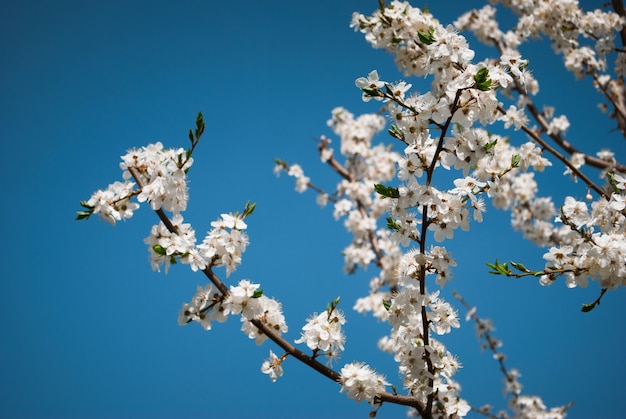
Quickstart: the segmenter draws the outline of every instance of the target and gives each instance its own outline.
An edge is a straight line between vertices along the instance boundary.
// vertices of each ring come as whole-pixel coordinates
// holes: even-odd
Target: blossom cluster
[[[241,257],[250,241],[244,230],[248,227],[239,215],[222,214],[221,219],[211,222],[212,229],[208,231],[201,244],[196,245],[195,233],[190,224],[183,223],[182,215],[177,214],[172,217],[172,224],[177,230],[173,233],[168,227],[161,223],[152,227],[150,234],[144,241],[148,246],[151,265],[154,270],[158,270],[164,265],[167,273],[171,264],[179,261],[190,266],[193,271],[203,270],[208,266],[225,267],[227,276],[231,274],[241,262]]]
[[[252,320],[259,320],[279,334],[286,333],[288,329],[285,318],[282,311],[282,305],[276,300],[263,295],[259,284],[252,283],[248,280],[240,280],[237,286],[231,286],[230,291],[223,304],[225,314],[241,314],[242,330],[250,339],[254,339],[257,345],[262,344],[268,337],[259,330],[252,322]]]
[[[625,178],[615,174],[616,186],[621,193],[613,193],[609,199],[603,197],[592,203],[590,211],[585,202],[577,200],[570,196],[566,197],[564,204],[561,208],[561,216],[557,219],[564,224],[559,244],[551,247],[544,256],[547,271],[565,272],[567,287],[587,286],[589,278],[597,280],[603,288],[614,289],[620,286],[626,286],[626,243],[624,239],[626,230],[626,201],[624,193]],[[553,273],[541,276],[541,283],[548,285],[555,279]]]
[[[388,309],[389,316],[388,321],[392,328],[390,335],[381,339],[378,344],[381,349],[392,354],[399,365],[399,370],[404,378],[404,386],[414,396],[425,402],[434,391],[445,405],[444,413],[463,416],[469,409],[469,405],[458,394],[459,386],[452,378],[461,366],[457,358],[448,351],[442,343],[432,337],[424,327],[425,323],[434,334],[442,335],[450,333],[452,329],[460,327],[456,309],[439,297],[439,290],[427,296],[421,293],[416,282],[404,281],[405,285],[393,296]]]
[[[601,151],[597,153],[598,160],[608,162],[602,177],[609,177],[609,192],[594,199],[588,192],[586,198],[592,207],[589,211],[587,203],[568,196],[558,210],[551,198],[535,196],[537,189],[535,185],[512,209],[512,222],[514,227],[521,230],[525,236],[539,245],[550,247],[544,256],[547,273],[540,278],[540,284],[551,285],[558,275],[564,274],[567,287],[587,286],[589,279],[597,280],[604,289],[613,289],[625,284],[626,260],[624,250],[624,191],[623,176],[610,169],[616,162],[611,152]],[[508,48],[517,48],[520,44],[542,34],[551,40],[554,51],[563,55],[565,67],[579,78],[592,74],[598,88],[616,108],[618,123],[624,133],[624,122],[619,116],[622,112],[618,92],[624,89],[618,79],[625,74],[624,54],[618,53],[613,67],[614,77],[608,73],[611,69],[607,62],[608,55],[616,51],[615,36],[623,28],[624,18],[611,11],[598,10],[583,12],[575,1],[542,1],[530,6],[524,1],[506,0],[501,2],[519,16],[517,27],[505,33],[498,28],[493,7],[487,5],[482,10],[465,13],[455,24],[457,28],[472,30],[476,36],[484,42],[493,44],[499,40]],[[565,115],[554,116],[554,107],[545,107],[538,120],[547,133],[559,143],[570,124]],[[565,174],[572,174],[578,180],[573,171],[582,167],[588,159],[582,153],[572,152]],[[519,103],[527,99],[522,94]]]
[[[176,214],[186,209],[188,198],[188,190],[186,182],[186,173],[193,163],[193,159],[186,155],[185,149],[164,149],[162,143],[157,142],[141,148],[129,150],[123,157],[119,167],[123,170],[124,182],[116,182],[109,185],[106,189],[96,191],[86,203],[86,207],[90,208],[94,214],[112,224],[118,221],[131,218],[135,210],[139,209],[139,203],[129,201],[136,194],[138,202],[148,202],[153,210],[157,210],[162,208]],[[140,176],[139,181],[144,185],[138,191],[134,190],[135,182],[131,181],[132,175],[129,169],[134,169],[136,174]]]
[[[492,43],[494,39],[503,38],[511,48],[515,48],[529,39],[536,38],[542,35],[549,39],[555,52],[563,55],[565,67],[580,78],[590,71],[604,71],[607,67],[607,55],[615,50],[614,36],[623,28],[624,19],[614,12],[597,9],[590,12],[584,12],[575,1],[554,0],[550,1],[529,2],[520,0],[490,0],[494,4],[501,3],[518,16],[518,22],[515,28],[504,33],[500,31],[494,19],[495,9],[489,5],[480,10],[466,13],[455,23],[458,28],[469,27],[484,42]],[[616,60],[616,74],[625,75],[622,60]]]
[[[396,165],[400,158],[399,154],[380,144],[373,145],[371,139],[385,127],[385,120],[381,115],[367,114],[356,117],[345,108],[338,107],[332,110],[332,117],[327,123],[340,138],[340,154],[345,158],[346,164],[341,167],[335,156],[335,151],[328,138],[322,137],[319,148],[321,161],[341,171],[342,178],[334,192],[318,191],[322,202],[326,203],[330,197],[334,204],[333,214],[336,220],[344,218],[344,225],[353,237],[352,243],[343,249],[344,259],[344,268],[346,272],[354,272],[357,267],[365,267],[377,260],[381,262],[380,253],[385,247],[391,250],[394,246],[387,246],[384,242],[389,240],[389,233],[376,222],[387,210],[388,203],[374,192],[374,185],[392,180],[396,172]],[[310,179],[304,175],[300,166],[296,164],[283,166],[287,163],[282,162],[276,165],[276,172],[285,171],[296,180],[296,190],[300,191],[303,177],[310,186]],[[393,265],[389,263],[389,270],[384,275],[392,278]],[[378,245],[374,246],[370,239],[373,235],[377,237]]]
[[[189,303],[183,303],[178,321],[181,326],[191,322],[198,322],[206,330],[210,330],[212,326],[212,321],[225,322],[229,315],[241,315],[242,331],[260,346],[268,337],[262,333],[252,324],[251,320],[259,320],[271,328],[279,334],[285,333],[289,330],[282,309],[282,305],[277,301],[262,294],[258,284],[254,284],[248,280],[242,280],[235,286],[231,286],[228,295],[225,296],[218,292],[214,292],[211,283],[203,287],[199,287],[196,294]]]
[[[196,294],[189,303],[183,303],[178,320],[178,325],[184,325],[193,321],[198,322],[206,330],[210,330],[212,326],[212,321],[225,322],[227,318],[222,305],[219,292],[213,292],[212,284],[207,284],[205,287],[199,286]]]
[[[389,385],[384,376],[377,373],[367,365],[362,363],[351,363],[345,365],[341,370],[341,378],[340,382],[342,386],[341,391],[347,393],[348,397],[360,402],[364,400],[373,405],[376,405],[376,396],[385,391],[385,386]]]
[[[130,200],[133,194],[135,183],[130,181],[122,182],[117,181],[111,184],[106,189],[95,191],[85,205],[92,210],[94,214],[98,215],[101,219],[106,221],[113,225],[118,221],[128,219],[132,217],[134,213],[140,206],[139,204]]]
[[[90,199],[82,205],[90,211],[78,214],[82,219],[94,214],[111,223],[131,217],[141,202],[148,202],[154,211],[166,210],[173,214],[151,228],[150,235],[143,240],[148,247],[151,265],[154,270],[164,269],[166,273],[172,265],[177,263],[188,264],[193,271],[204,270],[216,267],[225,267],[227,277],[237,268],[249,243],[244,217],[252,213],[254,206],[247,205],[242,214],[222,214],[218,220],[213,221],[202,242],[197,244],[195,231],[189,223],[185,223],[181,213],[186,209],[188,198],[187,173],[193,162],[190,151],[182,149],[166,149],[159,142],[137,149],[131,149],[123,156],[120,165],[125,181],[112,183],[106,189],[95,192]],[[212,286],[198,287],[198,291],[189,303],[184,303],[179,316],[179,324],[198,322],[208,331],[212,321],[224,322],[229,314],[242,314],[242,330],[259,344],[267,338],[250,321],[258,319],[271,326],[278,334],[288,331],[280,303],[263,295],[255,295],[258,285],[243,280],[226,295],[213,291]],[[139,203],[131,202],[134,196]],[[199,126],[200,133],[204,126]]]
[[[341,310],[328,308],[328,310],[319,314],[315,313],[308,319],[306,324],[302,329],[302,336],[294,343],[304,343],[317,354],[318,352],[327,357],[330,364],[335,359],[339,357],[344,349],[345,336],[343,332],[342,327],[346,322],[345,316]]]

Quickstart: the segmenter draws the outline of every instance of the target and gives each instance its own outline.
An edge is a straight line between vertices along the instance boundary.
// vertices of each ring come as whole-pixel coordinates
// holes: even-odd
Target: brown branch
[[[577,168],[562,154],[551,146],[539,136],[536,132],[525,125],[521,125],[521,129],[528,135],[539,145],[557,158],[577,176],[584,181],[587,185],[601,196],[605,195],[604,191],[592,181],[581,171]],[[502,106],[498,106],[497,110],[503,114],[506,114],[506,110]],[[545,123],[545,121],[541,115],[536,116]],[[534,105],[526,105],[531,106],[534,108]]]
[[[338,384],[342,375],[341,374],[321,363],[316,359],[297,348],[284,338],[275,330],[264,322],[261,317],[249,320],[256,328],[290,355]],[[406,396],[384,392],[375,397],[382,402],[388,402],[415,408],[423,418],[431,418],[433,415],[426,411],[424,405],[414,397]],[[206,275],[209,280],[215,285],[225,298],[230,293],[223,281],[212,271],[211,266],[207,266],[202,272]],[[178,231],[164,211],[160,209],[155,211],[160,219],[171,234],[178,234]],[[133,167],[129,167],[129,171],[136,181],[139,187],[143,188],[144,184],[140,174],[137,169]]]
[[[626,166],[618,163],[611,163],[593,156],[582,153],[564,138],[559,134],[549,134],[549,137],[560,147],[569,154],[579,153],[584,155],[585,163],[601,170],[606,170],[615,169],[621,172],[626,172]],[[534,102],[528,97],[526,97],[527,101],[526,107],[541,127],[542,130],[547,132],[549,127],[548,123],[534,104]]]
[[[626,18],[626,11],[624,7],[623,0],[612,0],[612,6],[615,12],[620,16],[624,18]],[[626,46],[626,26],[624,26],[620,32],[620,35],[622,46]]]
[[[614,169],[626,174],[626,165],[608,162],[593,156],[581,152],[567,141],[559,134],[549,134],[551,140],[570,155],[575,153],[579,153],[583,155],[587,165],[603,170],[609,170]],[[513,89],[520,95],[525,96],[525,106],[540,125],[543,131],[548,131],[549,124],[541,114],[530,97],[525,92],[525,91],[517,80],[513,83]],[[504,54],[505,47],[502,41],[498,39],[491,38],[495,44],[500,54]],[[576,172],[571,164],[569,164],[569,160],[563,160],[560,158],[575,174]],[[608,94],[605,94],[610,101],[615,104],[615,103]],[[538,138],[538,135],[532,135],[533,139]],[[616,112],[619,111],[617,104],[616,107]],[[621,3],[622,0],[613,0]],[[622,32],[626,31],[626,26],[625,28]],[[556,153],[555,156],[559,157]]]
[[[355,176],[344,166],[335,159],[333,155],[327,160],[327,164],[343,178],[350,182],[356,182]],[[370,231],[368,234],[368,240],[377,258],[376,263],[378,267],[382,268],[382,260],[384,256],[380,247],[374,231]],[[331,142],[325,138],[321,138],[318,146],[318,150],[320,154],[326,149]],[[357,204],[360,214],[364,217],[369,216],[364,204],[357,199]]]

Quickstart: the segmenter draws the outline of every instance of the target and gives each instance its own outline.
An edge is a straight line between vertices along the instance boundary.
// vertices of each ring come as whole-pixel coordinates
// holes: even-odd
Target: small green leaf
[[[340,297],[338,296],[336,299],[331,301],[327,306],[327,310],[328,314],[332,313],[336,308],[338,305],[340,301]]]
[[[93,213],[93,211],[77,211],[77,215],[75,219],[75,220],[79,220],[88,219]]]
[[[244,218],[250,216],[254,211],[256,207],[256,203],[252,203],[252,205],[248,200],[244,208],[243,215],[242,215]]]
[[[584,312],[589,312],[593,310],[595,308],[596,304],[595,302],[593,303],[586,303],[582,305],[581,311]]]
[[[492,85],[492,81],[491,80],[487,80],[487,81],[481,83],[477,83],[476,86],[477,89],[483,91],[489,91]]]
[[[192,145],[195,143],[195,139],[194,136],[193,131],[191,128],[188,135]]]
[[[518,167],[521,159],[521,156],[518,154],[516,154],[512,156],[511,161],[511,167],[514,168]]]
[[[475,85],[476,88],[482,91],[487,91],[491,88],[492,82],[489,78],[489,70],[485,67],[483,67],[474,75]]]
[[[390,85],[389,84],[385,84],[385,91],[388,95],[393,96],[394,96],[394,93]]]
[[[489,70],[485,67],[482,67],[482,68],[478,70],[476,74],[474,76],[474,81],[478,83],[483,82],[488,79]]]
[[[435,40],[434,35],[434,28],[430,27],[428,33],[424,32],[418,32],[418,37],[421,43],[428,45],[432,44]]]
[[[383,96],[382,92],[379,89],[375,88],[365,87],[361,89],[365,94],[366,96],[371,97],[381,97]]]
[[[507,263],[503,263],[505,264],[499,264],[497,267],[499,272],[504,275],[507,275],[511,273],[511,271],[509,268]]]
[[[205,128],[205,124],[203,118],[203,116],[201,112],[199,112],[197,117],[196,120],[196,139],[199,140],[199,139],[203,133]]]
[[[530,273],[531,271],[525,267],[522,263],[518,263],[516,262],[510,261],[510,264],[516,269],[522,272],[526,273]]]
[[[258,289],[254,291],[252,298],[259,298],[263,295],[263,291],[262,289]]]
[[[486,265],[493,270],[488,272],[488,273],[498,275],[510,275],[512,272],[509,268],[507,263],[500,263],[496,258],[495,264],[490,263],[486,261]]]
[[[388,132],[391,136],[401,141],[404,141],[405,139],[404,133],[398,129],[399,128],[395,125],[392,125]]]
[[[608,180],[611,186],[613,187],[614,193],[618,194],[620,193],[620,189],[617,187],[617,183],[615,179],[614,178],[614,174],[610,172],[608,172],[607,175]]]
[[[158,244],[156,244],[152,246],[152,250],[157,254],[161,256],[165,256],[166,254],[166,249],[160,245]]]
[[[497,271],[496,266],[494,264],[487,262],[486,261],[486,265],[493,270],[488,273],[493,274],[500,274]]]
[[[385,310],[389,311],[391,306],[391,301],[389,300],[383,300],[383,306],[385,309]]]
[[[376,193],[377,193],[385,198],[399,198],[399,192],[398,188],[390,187],[380,184],[375,184],[374,187]]]
[[[394,231],[398,231],[402,228],[401,227],[392,217],[387,217],[386,220],[387,222],[386,227],[390,230]]]
[[[498,140],[496,139],[483,146],[483,148],[486,152],[487,151],[491,150],[496,145]]]

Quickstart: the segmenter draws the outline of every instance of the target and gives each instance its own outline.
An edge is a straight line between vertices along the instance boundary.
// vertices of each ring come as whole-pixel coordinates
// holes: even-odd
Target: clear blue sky
[[[356,113],[377,111],[376,104],[362,104],[353,80],[376,68],[387,81],[400,78],[390,57],[372,49],[348,27],[352,11],[372,12],[377,1],[166,2],[148,0],[96,2],[3,1],[0,5],[0,96],[4,191],[0,212],[4,224],[0,294],[1,341],[0,351],[0,417],[263,417],[367,417],[368,407],[349,400],[335,384],[290,360],[285,365],[285,376],[273,384],[259,369],[273,344],[257,347],[240,332],[236,317],[206,333],[197,325],[177,326],[178,309],[206,279],[178,265],[167,276],[151,272],[143,239],[157,218],[144,207],[131,221],[112,227],[95,219],[85,222],[73,221],[80,200],[120,177],[119,157],[127,149],[159,140],[172,147],[184,146],[198,110],[203,112],[208,126],[190,174],[191,202],[185,218],[194,224],[199,236],[220,213],[240,210],[248,199],[259,205],[249,224],[251,243],[242,267],[230,279],[248,278],[261,283],[266,294],[282,300],[293,340],[307,317],[339,294],[349,315],[347,347],[341,362],[368,361],[401,387],[392,361],[373,347],[385,328],[349,310],[356,298],[366,293],[372,271],[344,277],[340,251],[350,240],[330,211],[316,206],[313,194],[297,194],[289,177],[276,179],[272,172],[274,157],[300,163],[317,184],[330,188],[337,179],[319,162],[313,137],[332,134],[326,124],[333,106],[344,106]],[[515,259],[542,266],[541,251],[520,241],[519,234],[508,232],[508,215],[490,210],[484,223],[456,236],[450,247],[459,265],[445,295],[456,289],[494,321],[510,366],[520,369],[526,393],[542,395],[549,407],[575,401],[571,418],[622,416],[625,339],[622,324],[626,316],[624,289],[609,293],[595,312],[582,314],[579,306],[598,297],[598,288],[567,290],[562,283],[544,289],[534,280],[516,281],[487,275],[484,261]],[[573,121],[567,137],[588,152],[612,145],[624,161],[626,141],[609,132],[612,127],[596,110],[592,88],[564,72],[545,45],[532,52],[531,63],[543,87],[539,102],[553,104]],[[458,375],[470,403],[503,406],[501,376],[489,354],[481,354],[471,325],[466,324],[445,341],[466,367]],[[483,2],[451,1],[428,5],[442,22],[451,22],[461,9]],[[556,165],[542,178],[551,180],[545,193],[563,193],[562,167]],[[404,408],[388,405],[379,412],[379,418],[404,417]],[[573,189],[573,195],[584,196],[585,190]],[[572,87],[564,90],[558,82],[565,81]]]

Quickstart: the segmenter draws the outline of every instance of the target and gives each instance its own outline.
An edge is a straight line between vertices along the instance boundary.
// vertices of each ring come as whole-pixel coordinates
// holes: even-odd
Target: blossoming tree
[[[256,205],[249,202],[237,212],[220,215],[200,242],[194,228],[182,219],[189,199],[187,180],[205,125],[200,113],[186,148],[165,148],[160,142],[128,151],[121,159],[122,179],[93,194],[78,213],[78,220],[95,214],[112,224],[132,217],[142,202],[151,207],[160,219],[145,240],[153,269],[168,271],[174,263],[185,264],[208,279],[180,309],[179,324],[198,323],[206,330],[232,316],[240,317],[242,331],[259,345],[268,339],[274,343],[260,369],[273,381],[283,375],[283,365],[292,358],[334,381],[351,398],[371,404],[373,416],[386,402],[407,406],[410,413],[423,417],[463,417],[472,409],[488,417],[564,417],[569,406],[547,408],[539,397],[523,394],[517,370],[507,369],[490,321],[479,317],[468,301],[454,294],[476,325],[478,336],[500,364],[510,411],[493,412],[489,406],[473,406],[463,396],[455,375],[461,363],[438,338],[460,327],[458,310],[439,293],[452,276],[456,262],[445,246],[458,229],[469,230],[471,224],[483,222],[487,203],[511,213],[511,225],[527,239],[545,248],[544,261],[487,262],[491,274],[514,277],[536,277],[543,286],[562,281],[569,287],[598,286],[598,299],[583,305],[583,312],[595,309],[607,291],[626,285],[626,168],[611,151],[603,150],[594,155],[584,154],[565,138],[570,121],[550,106],[539,107],[534,100],[540,85],[532,73],[533,66],[519,53],[520,46],[537,35],[548,38],[570,72],[592,83],[615,126],[626,136],[626,95],[624,90],[626,23],[622,0],[613,0],[611,9],[583,12],[573,0],[504,0],[500,2],[518,17],[517,24],[505,32],[495,19],[495,8],[489,5],[463,14],[453,25],[445,26],[427,12],[402,1],[380,2],[371,16],[354,13],[351,27],[363,33],[372,47],[388,50],[406,77],[427,77],[431,88],[425,93],[415,92],[407,81],[388,81],[375,70],[355,81],[364,101],[373,103],[372,114],[356,116],[344,108],[334,108],[329,124],[339,141],[337,149],[328,137],[319,138],[319,157],[339,178],[335,190],[323,190],[296,164],[276,159],[275,171],[295,178],[297,192],[313,190],[320,205],[332,205],[334,217],[351,233],[351,242],[343,251],[347,273],[370,266],[375,270],[368,293],[357,301],[353,308],[389,325],[389,334],[378,342],[380,349],[391,354],[398,367],[399,379],[387,378],[362,361],[333,368],[347,341],[342,328],[349,316],[340,307],[340,298],[330,300],[326,308],[309,316],[297,339],[287,338],[288,326],[280,304],[252,280],[229,281],[249,243],[247,225]],[[563,166],[564,176],[570,177],[572,194],[560,202],[539,195],[534,173],[556,164]],[[497,47],[498,56],[478,61],[460,31],[471,31],[480,42]],[[374,143],[374,136],[386,129],[393,147]]]

